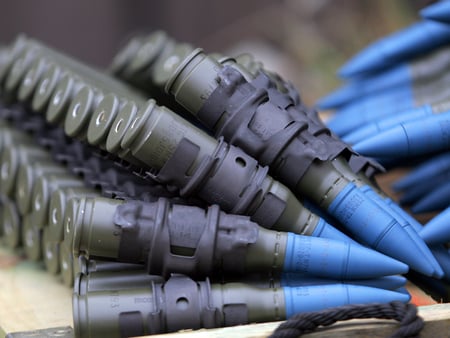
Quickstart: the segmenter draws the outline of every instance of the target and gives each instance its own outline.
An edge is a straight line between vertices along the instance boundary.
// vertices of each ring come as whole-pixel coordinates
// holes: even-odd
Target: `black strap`
[[[424,325],[422,318],[417,315],[417,309],[415,305],[411,304],[406,304],[397,301],[385,304],[381,303],[349,305],[333,308],[315,312],[300,313],[293,316],[278,326],[274,332],[270,335],[270,338],[296,338],[304,334],[312,332],[319,326],[328,326],[338,321],[343,321],[353,319],[371,318],[384,319],[393,319],[400,322],[400,326],[389,338],[414,337],[418,337],[420,332]]]

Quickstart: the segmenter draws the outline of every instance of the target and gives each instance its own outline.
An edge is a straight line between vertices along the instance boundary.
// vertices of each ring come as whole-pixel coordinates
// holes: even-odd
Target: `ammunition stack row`
[[[172,39],[160,32],[156,32],[145,39],[131,41],[118,55],[111,68],[118,77],[133,84],[138,82],[132,79],[140,76],[133,71],[135,64],[145,64],[145,82],[165,92],[172,104],[176,101],[201,122],[204,128],[244,150],[263,164],[269,165],[270,172],[289,188],[299,199],[312,201],[321,209],[320,214],[329,214],[338,219],[344,229],[365,244],[409,264],[411,268],[424,274],[440,278],[449,273],[449,256],[438,249],[432,254],[418,234],[422,226],[383,194],[370,179],[379,168],[376,163],[355,153],[344,143],[332,135],[319,119],[316,111],[303,105],[298,94],[292,86],[275,74],[265,70],[260,62],[247,55],[232,58],[213,54],[207,55],[200,49],[194,49],[188,54],[186,47],[179,53]],[[376,215],[376,225],[369,221],[371,230],[389,229],[389,236],[383,231],[384,240],[373,232],[361,231],[361,225],[366,221],[358,217],[359,213]],[[390,237],[401,238],[406,247],[397,245],[392,249]],[[354,200],[365,201],[352,212]],[[414,247],[422,253],[421,259],[409,249]],[[170,75],[159,68],[173,70]],[[390,229],[391,222],[397,223]],[[446,266],[443,272],[440,265]],[[165,76],[158,76],[161,71]]]
[[[60,270],[66,284],[74,283],[74,331],[78,337],[132,336],[190,328],[211,327],[285,319],[298,312],[321,309],[348,303],[408,301],[409,295],[401,289],[406,280],[400,276],[411,268],[423,274],[440,278],[445,274],[435,256],[416,234],[415,226],[394,203],[383,196],[364,173],[370,160],[355,170],[349,160],[358,156],[336,138],[318,121],[316,113],[303,107],[298,95],[289,84],[257,67],[248,70],[233,59],[210,56],[185,44],[180,45],[159,32],[149,37],[133,40],[115,60],[111,69],[140,87],[143,94],[106,74],[78,62],[27,37],[19,37],[10,48],[0,51],[0,96],[2,100],[1,187],[2,196],[3,240],[9,247],[17,247],[22,242],[29,259],[43,259],[49,271],[56,274]],[[153,96],[186,114],[191,113],[202,118],[203,128],[197,127],[145,95]],[[339,220],[336,226],[325,220],[331,216]],[[216,140],[206,131],[209,127],[217,136]],[[314,205],[318,215],[304,205]],[[271,177],[269,172],[278,177],[284,184]]]
[[[450,125],[449,95],[448,91],[450,26],[447,19],[450,6],[442,0],[425,8],[421,12],[422,20],[373,43],[359,53],[341,68],[340,74],[348,83],[318,102],[318,106],[323,109],[335,109],[335,114],[327,124],[335,132],[362,154],[375,157],[387,168],[407,168],[410,173],[394,183],[392,187],[400,196],[399,201],[413,213],[418,214],[424,219],[424,226],[418,229],[419,234],[432,249],[436,256],[448,256],[450,237],[448,216],[450,203],[449,139]],[[421,277],[416,281],[437,297],[448,301],[448,276],[441,283]],[[450,265],[441,260],[441,266],[446,271]]]
[[[393,185],[393,189],[400,194],[400,203],[416,214],[441,212],[438,216],[430,214],[433,218],[418,232],[426,243],[444,253],[450,241],[449,221],[450,191],[450,95],[449,91],[450,67],[450,26],[448,20],[449,3],[441,1],[424,8],[421,12],[422,19],[398,32],[374,42],[356,55],[341,68],[340,75],[347,80],[346,84],[318,102],[318,106],[323,109],[335,109],[335,114],[328,123],[329,127],[363,155],[375,157],[388,168],[407,167],[412,171]]]
[[[161,196],[170,196],[169,192],[163,187],[141,179],[120,167],[114,165],[112,161],[102,158],[80,142],[68,139],[60,129],[50,126],[37,116],[24,112],[23,107],[13,106],[8,108],[2,106],[2,130],[1,169],[3,173],[0,180],[3,207],[2,218],[2,243],[12,249],[22,247],[27,258],[34,261],[43,260],[46,268],[52,274],[60,274],[65,285],[73,286],[74,274],[73,270],[77,268],[73,261],[70,223],[76,211],[78,198],[85,197],[131,198],[149,201],[154,201]],[[34,120],[31,126],[23,122],[24,119]]]

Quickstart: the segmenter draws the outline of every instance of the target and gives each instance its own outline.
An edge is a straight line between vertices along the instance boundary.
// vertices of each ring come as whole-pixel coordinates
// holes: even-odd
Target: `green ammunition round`
[[[3,210],[1,214],[2,218],[3,232],[3,241],[6,246],[13,249],[18,247],[21,245],[22,235],[22,221],[14,202],[5,196],[3,196]]]
[[[130,149],[121,149],[121,142],[130,125],[132,120],[136,117],[139,108],[136,103],[132,101],[128,101],[124,103],[123,108],[120,108],[118,113],[113,122],[106,139],[106,148],[108,152],[115,154],[121,158],[131,163],[142,167],[143,163],[134,158],[131,153]]]
[[[94,337],[107,336],[112,338],[119,337],[122,330],[126,332],[126,336],[139,336],[148,332],[149,321],[151,320],[155,304],[153,303],[155,295],[152,294],[152,290],[153,284],[149,277],[139,276],[142,279],[136,283],[136,287],[131,287],[129,282],[124,278],[117,279],[112,276],[105,276],[98,281],[96,280],[90,281],[94,274],[87,276],[80,273],[75,280],[74,286],[73,307],[74,325],[75,335],[79,337]],[[122,317],[120,313],[128,313],[127,319],[134,324],[130,325],[123,320],[118,319]],[[96,323],[104,323],[107,325],[96,325]],[[115,286],[109,287],[109,283]],[[106,305],[109,299],[109,306]],[[134,330],[131,326],[135,326]]]
[[[60,247],[60,242],[53,241],[50,237],[52,230],[48,227],[43,228],[42,238],[43,260],[46,268],[48,272],[54,275],[58,274],[60,271],[59,253]]]
[[[64,123],[64,129],[67,135],[84,141],[87,137],[87,130],[88,124],[94,111],[97,107],[103,97],[103,93],[99,92],[93,87],[85,85],[78,92],[72,101],[67,112]]]
[[[138,280],[135,286],[126,283],[124,278],[118,273],[105,275],[101,272],[88,275],[78,274],[74,284],[73,308],[75,336],[92,337],[106,336],[110,337],[131,336],[138,336],[166,332],[173,332],[185,328],[197,329],[203,327],[215,327],[228,326],[256,322],[264,322],[285,319],[287,315],[286,304],[292,297],[287,297],[284,288],[257,288],[242,283],[210,284],[209,280],[203,281],[195,281],[184,276],[180,275],[173,276],[165,282]],[[297,292],[307,292],[308,290],[299,288]],[[301,296],[296,296],[302,301]]]
[[[138,110],[138,106],[132,101],[128,101],[119,111],[119,112],[114,120],[106,141],[106,148],[108,152],[114,153],[118,153],[122,149],[120,145],[123,138],[131,122],[135,117]]]
[[[64,218],[64,228],[65,232],[64,239],[61,243],[60,241],[59,257],[61,277],[64,284],[68,286],[73,286],[74,277],[80,272],[80,266],[76,260],[74,260],[72,249],[73,235],[73,224],[76,219],[77,211],[78,213],[79,199],[73,198],[68,201],[66,208],[66,212]]]
[[[80,178],[67,173],[68,174],[51,174],[38,177],[33,188],[32,195],[32,213],[36,227],[42,228],[49,225],[49,208],[50,198],[53,192],[59,189],[67,187],[84,187],[84,181]]]
[[[57,65],[53,63],[49,63],[49,65],[45,72],[42,75],[38,84],[31,103],[32,110],[39,112],[44,113],[46,110],[54,90],[57,85],[63,74],[61,68]]]
[[[83,83],[91,85],[98,88],[102,88],[106,91],[111,92],[115,92],[120,95],[130,96],[129,97],[142,99],[141,95],[121,82],[116,80],[110,76],[101,71],[99,71],[93,67],[85,65],[86,64],[77,61],[69,56],[50,48],[35,40],[29,39],[29,44],[34,47],[42,51],[46,56],[50,58],[59,65],[66,71],[76,74],[81,78]]]
[[[90,120],[87,133],[87,139],[90,144],[98,146],[103,149],[107,148],[106,147],[106,139],[116,116],[118,112],[121,107],[121,103],[118,97],[114,94],[106,94],[103,98],[98,105],[91,117]]]
[[[94,265],[97,270],[90,270],[87,274],[82,272],[85,275],[90,275],[86,285],[83,286],[86,292],[101,292],[112,289],[125,290],[137,287],[146,287],[153,282],[162,283],[165,281],[163,277],[155,275],[149,275],[148,272],[142,269],[142,265],[131,264],[103,261],[87,261],[88,265]],[[76,276],[74,288],[77,286],[77,280],[79,280],[79,276]],[[82,258],[79,262],[83,262]]]
[[[1,75],[5,73],[5,67],[6,69],[8,62],[9,64],[9,57],[8,50],[5,48],[0,46],[0,95],[2,90],[3,75]]]
[[[3,219],[4,201],[5,197],[1,194],[0,195],[0,221],[4,220]],[[0,223],[0,245],[3,243],[4,229],[3,223],[1,221]]]
[[[39,82],[43,74],[48,68],[48,61],[44,58],[37,58],[32,64],[30,68],[26,73],[19,87],[17,97],[22,102],[29,102],[32,98],[34,94],[37,89],[37,85]]]
[[[90,257],[107,257],[117,260],[119,251],[121,238],[119,230],[115,231],[111,231],[111,224],[114,224],[114,215],[117,206],[125,202],[122,200],[115,200],[107,198],[100,198],[92,199],[80,198],[79,203],[78,210],[75,218],[73,230],[73,254],[77,257],[83,253]],[[95,231],[91,231],[90,227],[84,225],[90,223],[96,225]],[[91,253],[90,250],[95,248],[95,252]],[[95,242],[95,247],[90,244]],[[89,220],[84,218],[89,216]],[[97,211],[94,214],[93,210]]]
[[[4,150],[15,146],[19,144],[31,144],[33,140],[30,136],[16,129],[8,127],[7,125],[2,125],[0,128],[0,157]],[[5,122],[0,120],[0,123]]]
[[[244,77],[249,83],[256,77],[257,77],[259,72],[263,70],[268,77],[276,84],[277,89],[283,93],[287,93],[289,91],[286,87],[284,82],[279,75],[273,72],[266,70],[261,62],[255,59],[253,55],[249,53],[243,53],[233,57],[228,57],[219,55],[215,56],[209,53],[209,56],[215,58],[220,64],[230,66],[238,70]]]
[[[5,48],[1,48],[0,51],[0,89],[1,89],[3,81],[5,74],[7,74],[9,66],[10,66],[10,59],[9,50]]]
[[[73,247],[74,230],[74,226],[78,212],[80,201],[78,198],[72,198],[67,201],[66,210],[63,221],[64,237],[63,242],[67,243],[66,245],[70,246],[71,253],[73,252],[72,245]]]
[[[127,43],[115,56],[112,62],[109,70],[113,74],[121,74],[134,56],[136,55],[143,42],[143,37],[138,36],[130,39]]]
[[[96,197],[100,195],[100,193],[94,189],[81,186],[78,187],[71,187],[59,188],[53,192],[50,198],[49,207],[49,212],[48,219],[49,217],[48,228],[52,231],[49,231],[49,239],[56,242],[64,241],[64,223],[66,208],[68,203],[70,199],[74,198],[89,197]]]
[[[260,61],[255,60],[254,56],[252,54],[248,53],[242,53],[238,55],[233,57],[233,58],[237,64],[242,65],[253,77],[257,77],[258,72],[264,68],[262,62]],[[223,62],[218,61],[221,63]]]
[[[70,73],[67,73],[62,76],[53,92],[48,105],[46,113],[46,120],[50,123],[55,124],[59,124],[63,122],[65,118],[68,108],[72,100],[81,88],[82,88],[83,84],[76,76]]]
[[[42,229],[37,228],[34,223],[33,218],[31,214],[26,214],[22,219],[22,241],[25,253],[28,259],[34,261],[38,261],[42,259]]]
[[[220,309],[224,309],[227,303],[236,304],[241,303],[251,304],[248,308],[246,315],[249,323],[256,322],[267,322],[272,321],[275,319],[282,319],[286,318],[286,307],[285,303],[286,299],[284,293],[283,288],[266,289],[255,287],[241,283],[228,283],[224,284],[211,284],[211,302]]]
[[[131,80],[137,82],[138,84],[140,83],[144,86],[149,87],[151,93],[151,89],[155,85],[152,79],[154,68],[158,62],[162,58],[166,57],[168,53],[173,50],[176,44],[174,40],[169,37],[163,44],[160,49],[158,53],[153,55],[153,58],[148,60],[147,66],[141,70],[132,74]],[[131,64],[137,60],[135,59],[130,62]]]
[[[16,92],[26,73],[30,68],[32,64],[36,59],[38,57],[38,53],[35,49],[31,48],[27,48],[19,57],[15,59],[14,63],[13,63],[9,72],[7,75],[4,86],[4,91],[7,93],[12,94]]]
[[[52,161],[47,162],[45,161],[38,161],[40,162],[30,163],[26,162],[20,164],[17,175],[15,191],[15,198],[19,212],[23,215],[31,211],[31,197],[33,188],[37,178],[43,175],[67,173],[67,168]]]
[[[23,51],[25,50],[26,44],[26,39],[23,35],[19,35],[14,42],[13,47],[6,49],[2,53],[2,60],[0,63],[0,86],[1,88],[4,81],[5,81],[8,74],[10,70],[12,65]]]
[[[132,275],[136,273],[142,274],[144,276],[150,276],[142,264],[138,264],[118,262],[106,260],[93,259],[89,259],[84,256],[80,256],[78,259],[80,266],[81,273],[86,275],[95,272],[124,272],[126,271],[131,273],[124,273],[124,276]],[[162,282],[165,279],[161,276],[158,276]],[[157,276],[152,276],[155,278]]]
[[[227,56],[219,55],[213,55],[209,54],[208,53],[207,58],[211,58],[215,60],[223,66],[230,66],[238,70],[243,75],[246,80],[250,82],[255,77],[253,73],[252,73],[245,67],[241,64],[237,62],[235,58]],[[245,57],[244,57],[244,61],[250,61]]]
[[[268,269],[281,270],[284,262],[287,234],[269,230],[259,227],[247,217],[224,214],[217,205],[204,210],[200,208],[180,205],[170,205],[168,200],[161,199],[153,203],[144,203],[136,201],[125,202],[102,198],[82,198],[80,203],[74,229],[73,252],[76,257],[83,255],[90,258],[99,258],[125,262],[146,264],[149,273],[166,276],[172,273],[181,273],[192,276],[205,276],[218,269],[225,271],[263,271]],[[223,242],[228,242],[229,248],[224,248]],[[190,238],[186,239],[185,233],[190,233]],[[227,235],[222,235],[228,231]]]
[[[155,63],[155,64],[152,68],[151,76],[153,84],[159,88],[163,89],[166,84],[171,77],[175,70],[188,54],[192,52],[194,48],[190,44],[184,43],[170,44],[170,48],[166,47]]]
[[[207,155],[212,154],[218,143],[200,130],[192,127],[189,123],[165,107],[158,106],[154,100],[149,100],[146,105],[139,110],[134,118],[129,118],[129,125],[121,143],[121,147],[125,149],[130,149],[134,157],[145,163],[151,168],[158,170],[162,168],[167,161],[173,154],[180,141],[184,138],[188,139],[195,144],[200,146],[199,153],[194,164],[188,169],[193,170],[198,166],[200,160]]]
[[[18,169],[21,163],[32,163],[35,161],[50,161],[51,159],[50,153],[44,149],[40,147],[32,145],[22,145],[5,149],[4,150],[0,158],[1,167],[0,172],[0,192],[11,197],[15,191],[15,188]]]
[[[140,72],[152,64],[160,53],[169,39],[166,33],[162,31],[156,31],[143,41],[135,56],[132,60],[127,66],[125,71],[132,74],[136,74]]]
[[[179,65],[170,79],[166,84],[165,91],[172,94],[177,101],[190,112],[195,115],[199,112],[202,107],[211,94],[218,87],[218,79],[217,74],[220,70],[222,65],[212,58],[207,56],[202,49],[197,48],[188,55]],[[187,81],[188,86],[185,85]]]
[[[74,260],[69,243],[64,241],[60,243],[59,253],[60,271],[61,277],[63,284],[67,286],[72,287],[74,282],[74,278],[79,271],[77,262]]]

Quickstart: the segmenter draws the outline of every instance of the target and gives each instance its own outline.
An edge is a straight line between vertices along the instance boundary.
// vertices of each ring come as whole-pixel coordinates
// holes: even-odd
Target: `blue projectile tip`
[[[339,88],[333,92],[322,98],[315,105],[320,109],[331,109],[339,107],[347,103],[351,100],[357,95],[358,91],[358,87],[351,84],[346,85]]]
[[[373,95],[377,95],[386,90],[389,89],[399,88],[399,86],[410,86],[412,80],[409,65],[404,63],[405,64],[396,65],[380,73],[373,74],[355,79],[319,100],[317,106],[321,109],[335,109],[340,108],[344,105],[350,104],[359,100],[364,97],[369,97]]]
[[[401,143],[407,145],[400,149],[395,149],[397,156],[403,154],[407,156],[415,156],[433,153],[440,151],[448,150],[449,138],[449,131],[450,127],[449,123],[450,119],[450,111],[449,110],[427,116],[422,118],[404,122],[386,132],[391,134],[383,134],[387,135],[400,145]],[[390,145],[395,147],[396,143]],[[396,153],[392,151],[389,153],[393,154]],[[398,134],[395,136],[389,136],[394,134]]]
[[[428,261],[428,265],[432,267],[434,271],[432,275],[438,278],[442,277],[444,273],[442,269],[423,240],[419,236],[416,229],[417,226],[421,227],[421,224],[414,224],[416,221],[394,202],[388,198],[383,198],[378,194],[368,185],[365,185],[359,188],[362,191],[382,208],[386,212],[394,218],[403,229],[407,232],[409,236],[414,242],[416,246],[421,252],[423,258]]]
[[[383,51],[378,48],[378,44],[382,41],[380,40],[374,44],[367,47],[358,53],[342,66],[338,71],[338,75],[342,78],[347,78],[356,77],[367,74],[374,70],[381,68],[381,60],[384,60],[383,55]]]
[[[429,262],[428,258],[421,255],[416,254],[422,251],[420,249],[406,232],[401,231],[397,228],[392,228],[392,230],[387,233],[377,246],[377,250],[386,253],[390,251],[394,254],[396,258],[404,262],[408,262],[410,268],[427,276],[434,276],[437,272]]]
[[[385,276],[377,278],[371,279],[362,279],[340,280],[326,278],[307,275],[308,274],[294,273],[282,273],[280,276],[280,286],[294,286],[317,285],[337,284],[339,283],[365,286],[389,290],[395,290],[405,286],[407,281],[405,277],[399,275]]]
[[[357,129],[343,136],[342,139],[345,142],[349,144],[355,144],[367,138],[369,138],[376,134],[379,131],[376,123],[370,123]]]
[[[450,2],[448,1],[440,1],[428,6],[420,11],[420,14],[423,18],[433,20],[449,23],[450,23]]]
[[[440,174],[450,170],[450,152],[446,152],[441,155],[433,157],[417,167],[413,171],[396,182],[391,187],[396,191],[404,190],[428,180],[433,178]]]
[[[358,275],[362,278],[372,278],[376,276],[381,276],[406,273],[409,269],[408,265],[391,258],[373,250],[370,250],[361,246],[350,246],[348,255],[349,257],[347,269],[347,275],[354,275],[359,269]],[[360,272],[366,269],[370,269],[371,271],[362,273]]]
[[[348,133],[364,124],[365,120],[358,115],[358,109],[349,108],[351,109],[346,109],[341,112],[336,112],[326,123],[327,127],[331,130],[337,135],[342,137]]]
[[[407,189],[403,190],[403,194],[399,201],[403,205],[411,205],[416,203],[428,195],[434,190],[437,189],[448,182],[449,178],[448,175],[439,175],[437,176],[423,181]],[[424,181],[427,184],[423,184]]]
[[[375,278],[388,275],[403,274],[409,270],[407,265],[373,250],[364,247],[360,245],[356,245],[329,239],[295,235],[289,232],[286,248],[285,263],[284,261],[283,271],[288,272],[299,272],[327,278],[348,279],[356,279]]]
[[[442,277],[442,279],[450,282],[450,251],[443,245],[431,245],[430,248],[434,256],[441,266],[444,273]]]
[[[421,250],[416,243],[405,230],[401,226],[392,215],[385,211],[361,191],[354,184],[349,183],[336,197],[329,207],[328,212],[338,219],[345,228],[357,239],[374,249],[409,265],[409,267],[428,276],[434,275],[435,269],[429,264],[429,260],[421,255],[417,255]]]
[[[409,294],[402,293],[393,291],[363,286],[344,284],[333,284],[329,285],[308,286],[294,287],[283,287],[285,297],[286,311],[287,319],[297,313],[313,311],[319,311],[328,308],[351,304],[388,303],[394,301],[408,302],[411,298]]]
[[[445,208],[450,205],[450,182],[447,182],[433,190],[423,197],[413,205],[411,207],[411,211],[414,213],[421,213],[441,210]]]
[[[406,156],[410,154],[410,149],[408,141],[408,137],[404,130],[401,126],[397,126],[375,135],[353,145],[353,149],[363,155],[371,157],[391,157]]]
[[[450,41],[450,26],[445,24],[433,21],[421,21],[383,38],[376,41],[364,49],[343,66],[339,71],[339,76],[347,78],[359,75],[365,73],[377,71],[400,62],[403,62],[423,53],[438,47]]]
[[[450,207],[449,207],[436,216],[427,223],[420,232],[420,236],[423,238],[425,242],[431,245],[445,243],[450,242]]]

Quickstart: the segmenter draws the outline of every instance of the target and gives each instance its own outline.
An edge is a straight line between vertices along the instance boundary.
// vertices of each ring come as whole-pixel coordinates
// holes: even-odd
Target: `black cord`
[[[416,305],[397,302],[384,303],[348,305],[315,312],[300,313],[293,316],[278,326],[269,338],[297,338],[303,334],[312,332],[320,326],[328,326],[338,321],[343,321],[353,319],[371,318],[384,319],[393,319],[400,322],[400,326],[389,338],[417,337],[424,325],[422,318],[417,315],[417,310]]]

